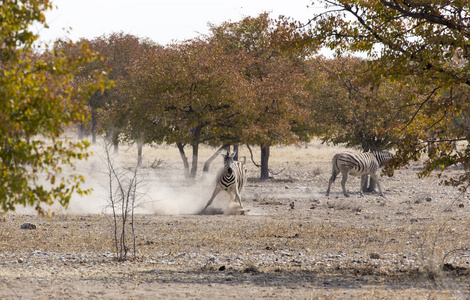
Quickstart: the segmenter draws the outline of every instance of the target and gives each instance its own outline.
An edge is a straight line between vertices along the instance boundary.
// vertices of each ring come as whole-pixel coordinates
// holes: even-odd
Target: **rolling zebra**
[[[211,197],[202,211],[203,213],[207,208],[211,204],[218,193],[223,190],[227,191],[229,193],[231,201],[237,199],[241,209],[243,206],[241,200],[240,194],[247,180],[246,168],[244,164],[240,161],[236,161],[233,159],[237,152],[230,154],[227,150],[227,153],[222,155],[224,158],[224,167],[220,169],[217,175],[216,182],[216,186]]]
[[[335,180],[340,171],[342,174],[342,179],[341,183],[344,195],[349,198],[345,185],[349,174],[355,176],[361,176],[361,186],[360,193],[362,196],[362,188],[369,174],[377,184],[379,191],[379,195],[383,196],[380,184],[377,177],[376,171],[382,166],[384,162],[392,158],[392,154],[386,151],[371,151],[373,152],[359,153],[353,153],[345,152],[336,154],[333,158],[332,163],[332,173],[326,194],[326,196],[329,196],[331,185]]]

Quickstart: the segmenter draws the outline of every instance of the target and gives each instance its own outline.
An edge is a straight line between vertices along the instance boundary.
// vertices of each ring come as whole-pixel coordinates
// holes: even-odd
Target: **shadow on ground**
[[[152,270],[139,273],[149,282],[169,284],[217,284],[233,286],[234,285],[253,285],[265,287],[283,287],[292,289],[299,288],[333,288],[352,289],[377,288],[394,290],[414,288],[434,290],[451,289],[457,289],[470,292],[470,272],[467,270],[463,272],[444,272],[438,276],[429,277],[429,274],[424,274],[419,272],[395,275],[359,275],[355,276],[341,273],[328,275],[310,271],[292,271],[260,272],[255,267],[246,269],[242,271],[231,269],[226,269],[223,265],[217,270],[183,271]]]

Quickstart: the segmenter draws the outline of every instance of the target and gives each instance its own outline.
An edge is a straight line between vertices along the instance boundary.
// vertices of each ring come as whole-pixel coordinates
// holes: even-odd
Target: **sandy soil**
[[[272,148],[271,167],[274,172],[283,171],[268,181],[259,181],[257,167],[248,162],[249,182],[242,194],[242,200],[248,212],[244,215],[196,215],[212,192],[214,174],[221,165],[222,159],[215,160],[210,173],[192,182],[184,182],[181,162],[176,149],[168,146],[144,149],[144,166],[139,172],[139,204],[135,221],[137,254],[126,261],[114,260],[113,224],[107,204],[106,171],[99,156],[101,152],[99,146],[94,146],[95,156],[77,169],[87,177],[87,185],[95,190],[90,197],[74,197],[67,211],[55,206],[50,208],[54,216],[47,218],[38,217],[30,209],[21,209],[0,217],[0,299],[259,299],[263,298],[286,299],[470,299],[469,198],[455,189],[440,185],[436,175],[422,179],[415,176],[421,165],[417,162],[406,169],[398,170],[393,178],[381,177],[385,198],[370,193],[361,198],[358,193],[359,179],[349,178],[347,185],[352,197],[346,199],[342,194],[339,180],[334,183],[330,197],[324,195],[330,173],[332,156],[343,148],[325,146],[315,141],[307,146]],[[135,148],[122,147],[115,163],[123,166],[123,174],[131,166],[135,156]],[[215,201],[213,212],[227,212],[228,199],[222,195]],[[201,166],[215,149],[205,148],[201,152]],[[35,224],[36,229],[20,229],[23,223]],[[443,174],[458,174],[461,170],[454,168]],[[249,155],[243,147],[240,155]]]

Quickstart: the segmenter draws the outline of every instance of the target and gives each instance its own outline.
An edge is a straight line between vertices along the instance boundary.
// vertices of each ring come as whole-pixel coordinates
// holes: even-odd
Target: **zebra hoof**
[[[203,210],[196,214],[201,215],[219,215],[224,214],[224,212],[223,210],[219,208],[214,208],[210,207],[208,208]]]
[[[245,208],[241,207],[237,204],[233,203],[234,204],[229,205],[225,211],[224,214],[227,215],[246,215],[244,214],[250,210]]]
[[[240,210],[240,215],[244,215],[250,211],[250,209],[244,209]]]

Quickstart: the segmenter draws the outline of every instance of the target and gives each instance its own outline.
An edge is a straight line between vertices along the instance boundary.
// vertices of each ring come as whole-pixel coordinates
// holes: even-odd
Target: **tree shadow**
[[[144,271],[140,273],[149,281],[170,284],[209,284],[234,285],[244,285],[249,284],[264,287],[307,288],[335,288],[352,289],[377,288],[394,290],[414,288],[433,290],[440,290],[448,288],[457,289],[468,290],[470,282],[470,272],[443,272],[439,278],[429,278],[427,274],[415,271],[403,274],[390,275],[382,274],[361,275],[359,274],[345,274],[341,273],[333,274],[328,274],[319,272],[302,270],[292,271],[277,270],[273,272],[261,272],[255,267],[249,267],[244,270],[236,270],[231,268],[225,269],[224,265],[217,269],[205,270],[206,269],[185,271],[157,270]]]

